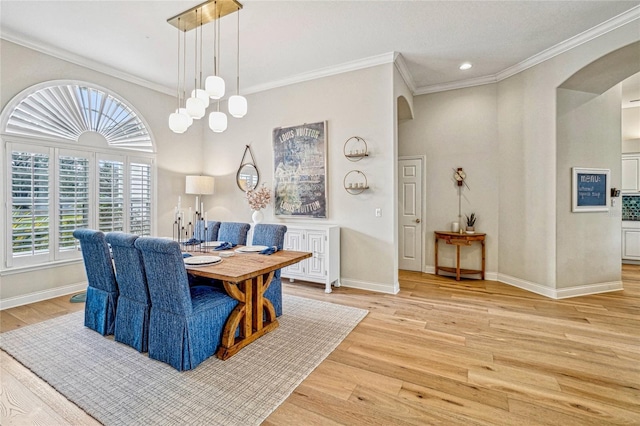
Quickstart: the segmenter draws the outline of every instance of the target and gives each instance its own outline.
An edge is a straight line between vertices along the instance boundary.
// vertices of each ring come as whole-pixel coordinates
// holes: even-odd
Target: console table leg
[[[481,242],[482,260],[482,270],[481,277],[483,281],[485,278],[485,242],[483,239]]]
[[[438,275],[438,239],[436,236],[435,241],[435,274]]]
[[[456,245],[456,280],[459,281],[460,281],[460,245]]]

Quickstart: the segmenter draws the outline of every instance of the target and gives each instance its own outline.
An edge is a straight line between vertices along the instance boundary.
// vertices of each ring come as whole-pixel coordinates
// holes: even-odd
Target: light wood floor
[[[401,292],[397,295],[384,295],[340,287],[327,296],[321,285],[303,283],[284,283],[285,293],[368,309],[370,313],[345,340],[294,392],[266,421],[264,425],[394,425],[398,424],[579,425],[640,424],[640,266],[623,265],[624,291],[556,301],[493,281],[465,280],[458,282],[446,277],[402,271],[400,275]],[[93,420],[2,351],[0,424],[96,424]],[[83,308],[83,304],[70,304],[66,297],[2,311],[0,329],[6,331]]]

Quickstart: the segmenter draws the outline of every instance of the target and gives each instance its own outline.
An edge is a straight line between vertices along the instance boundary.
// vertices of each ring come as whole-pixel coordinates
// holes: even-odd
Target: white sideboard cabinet
[[[284,240],[284,249],[288,250],[312,252],[312,257],[282,269],[281,276],[288,279],[292,282],[296,279],[313,282],[325,283],[325,293],[331,293],[331,286],[340,287],[340,228],[335,225],[320,225],[286,224],[287,230]]]

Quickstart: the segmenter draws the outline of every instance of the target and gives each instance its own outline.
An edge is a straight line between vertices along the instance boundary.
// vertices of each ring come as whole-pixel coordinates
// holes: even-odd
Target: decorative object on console
[[[465,215],[466,217],[466,224],[467,222],[466,231],[468,233],[472,233],[476,232],[474,226],[477,219],[475,213],[471,213],[469,216]]]
[[[463,185],[468,189],[470,189],[465,180],[466,178],[466,174],[462,167],[452,169],[454,170],[453,178],[456,183],[458,195],[458,224],[462,223],[461,203],[462,195],[462,189]],[[462,227],[459,227],[459,232],[463,233]]]
[[[225,113],[220,111],[220,100],[225,94],[225,81],[219,76],[220,34],[220,18],[232,13],[238,12],[237,27],[236,94],[230,97],[228,101],[229,112],[233,117],[242,118],[247,112],[247,101],[239,92],[239,81],[240,29],[239,12],[243,5],[236,0],[209,0],[201,4],[191,8],[167,20],[167,22],[178,29],[178,79],[177,90],[178,108],[169,117],[169,128],[176,133],[184,133],[191,124],[193,119],[198,119],[204,116],[206,108],[210,105],[209,98],[217,100],[216,111],[211,112],[209,116],[209,127],[216,133],[223,132],[227,127],[227,117]],[[202,26],[213,21],[214,25],[213,58],[213,75],[206,78],[203,89],[202,72]],[[194,73],[196,77],[192,97],[185,100],[186,85],[184,82],[186,73],[186,32],[195,29],[196,47]],[[183,57],[181,62],[180,53],[180,44],[183,44]],[[198,28],[200,35],[199,55],[198,52]],[[185,101],[185,107],[181,108],[181,100]],[[182,67],[182,88],[180,81]],[[198,67],[200,76],[198,80]]]
[[[456,168],[458,169],[454,169],[454,178],[457,182],[457,186],[461,187],[463,184],[468,187],[468,186],[465,181],[466,175],[462,168]]]
[[[277,128],[273,130],[274,165],[274,190],[275,212],[276,216],[327,218],[326,154],[327,150],[326,131],[326,121],[283,128]]]

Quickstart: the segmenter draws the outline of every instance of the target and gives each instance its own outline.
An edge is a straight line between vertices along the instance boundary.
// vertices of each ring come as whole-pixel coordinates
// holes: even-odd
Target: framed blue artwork
[[[327,171],[326,162],[327,154],[326,121],[295,126],[277,128],[273,130],[274,168],[274,211],[276,216],[316,218],[327,218]]]
[[[604,212],[609,211],[610,199],[610,169],[586,168],[572,167],[572,212]]]

